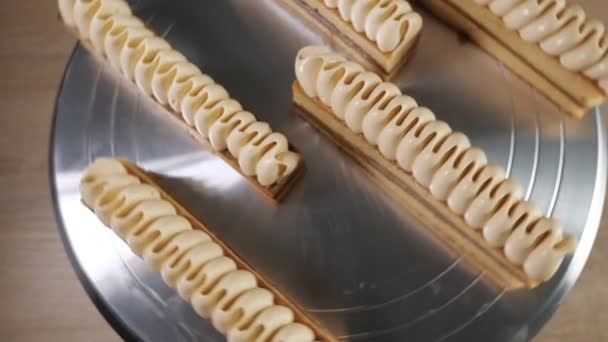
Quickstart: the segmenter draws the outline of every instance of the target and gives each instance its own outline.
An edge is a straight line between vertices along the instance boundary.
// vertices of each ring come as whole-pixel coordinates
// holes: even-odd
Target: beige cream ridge
[[[588,19],[580,6],[569,4],[564,0],[416,0],[446,22],[466,34],[469,38],[502,62],[523,80],[527,82],[563,111],[578,119],[582,118],[589,110],[605,101],[608,94],[608,39],[605,32],[605,26],[597,21]]]
[[[507,28],[518,32],[520,36],[524,41],[537,44],[547,54],[558,58],[561,64],[568,70],[579,72],[597,83],[608,94],[608,40],[605,25],[598,21],[587,18],[585,12],[581,6],[572,4],[567,4],[566,0],[473,0],[476,4],[488,7],[492,13],[501,18]]]
[[[358,62],[379,73],[386,79],[392,78],[398,71],[413,55],[423,27],[422,17],[416,13],[407,1],[399,0],[279,0],[292,12],[300,17],[323,34],[329,43],[336,46]]]

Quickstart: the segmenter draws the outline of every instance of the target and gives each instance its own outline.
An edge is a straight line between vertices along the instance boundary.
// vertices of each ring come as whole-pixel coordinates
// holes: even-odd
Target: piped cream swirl
[[[410,174],[436,198],[444,202],[456,214],[462,217],[471,229],[479,230],[489,245],[503,250],[507,258],[515,264],[522,265],[528,276],[537,281],[547,280],[555,273],[565,255],[572,252],[577,243],[572,237],[564,235],[562,227],[555,221],[542,217],[540,211],[531,203],[523,199],[522,191],[519,185],[505,176],[505,172],[501,167],[489,164],[483,151],[472,146],[464,134],[452,131],[447,123],[437,120],[431,111],[418,105],[414,99],[404,94],[393,84],[381,81],[377,75],[363,70],[361,66],[348,60],[324,47],[310,46],[300,50],[296,58],[295,69],[297,80],[304,91],[310,98],[317,98],[324,104],[355,133],[359,133],[386,158],[396,163],[401,169]]]
[[[382,52],[391,52],[404,41],[409,42],[413,41],[419,34],[423,25],[421,16],[412,10],[412,8],[408,2],[403,0],[324,0],[325,6],[337,10],[344,21],[350,22],[355,30],[360,33],[364,33],[369,40],[374,41]]]
[[[59,0],[59,7],[61,16],[66,24],[77,30],[81,39],[88,41],[95,51],[104,57],[128,79],[136,84],[142,92],[152,97],[159,103],[170,108],[181,115],[184,121],[210,142],[211,146],[218,152],[227,150],[237,161],[241,172],[248,176],[254,176],[261,185],[267,187],[281,182],[294,172],[300,161],[300,156],[291,150],[285,136],[272,130],[268,124],[257,120],[254,115],[244,110],[236,100],[230,98],[226,90],[200,71],[198,67],[191,63],[180,53],[172,48],[168,42],[147,29],[142,21],[132,15],[128,5],[122,0]]]
[[[313,342],[316,336],[311,328],[295,321],[293,309],[276,304],[273,292],[258,285],[258,280],[253,273],[239,268],[234,260],[225,254],[223,248],[202,231],[194,229],[188,219],[176,213],[176,208],[162,197],[155,187],[141,183],[140,179],[130,174],[118,160],[102,158],[97,160],[85,170],[80,185],[80,191],[84,203],[95,212],[102,222],[113,230],[140,257],[153,269],[160,273],[165,283],[176,290],[182,298],[191,304],[197,314],[211,322],[215,328],[226,336],[228,341]]]
[[[579,72],[597,83],[608,94],[608,38],[604,24],[595,20],[587,20],[585,12],[580,6],[567,4],[566,0],[474,0],[478,5],[487,6],[491,12],[500,17],[507,28],[518,32],[521,38],[528,42],[538,44],[544,52],[559,59],[560,63],[569,70]]]

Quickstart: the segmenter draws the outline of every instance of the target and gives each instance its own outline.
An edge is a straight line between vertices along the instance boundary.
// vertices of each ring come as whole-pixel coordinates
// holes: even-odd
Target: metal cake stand
[[[51,149],[51,180],[61,233],[81,280],[104,315],[125,339],[160,341],[224,340],[205,320],[198,318],[191,308],[79,202],[78,184],[83,168],[97,156],[121,155],[163,176],[161,181],[193,214],[204,219],[217,234],[337,336],[356,341],[526,341],[536,334],[577,279],[588,257],[598,229],[606,186],[606,132],[601,108],[594,109],[580,122],[568,118],[490,57],[424,12],[426,27],[416,55],[396,80],[401,88],[484,149],[492,162],[502,165],[526,190],[526,194],[548,214],[561,220],[566,230],[581,241],[573,257],[566,259],[554,279],[533,290],[506,291],[489,286],[485,275],[470,268],[420,224],[389,204],[389,199],[371,183],[366,174],[334,145],[293,112],[289,87],[294,77],[293,64],[296,51],[304,45],[323,42],[323,38],[273,1],[141,1],[135,4],[137,12],[154,29],[222,85],[249,110],[281,132],[301,151],[307,164],[306,174],[279,206],[251,187],[240,175],[173,125],[161,108],[79,46],[70,59],[57,100]],[[608,23],[607,2],[588,0],[582,3]]]

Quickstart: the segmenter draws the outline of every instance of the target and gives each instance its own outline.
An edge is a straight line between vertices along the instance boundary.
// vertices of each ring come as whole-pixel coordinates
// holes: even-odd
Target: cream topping
[[[131,26],[115,26],[107,32],[104,38],[104,49],[107,58],[113,67],[121,71],[121,57],[127,49],[127,46],[140,41],[148,37],[153,37],[153,32],[138,24]]]
[[[240,269],[232,258],[224,255],[224,250],[210,236],[199,230],[195,230],[186,218],[177,214],[172,204],[160,198],[159,190],[141,183],[139,179],[129,174],[119,161],[103,158],[97,160],[85,170],[80,186],[83,201],[96,213],[103,213],[105,224],[110,226],[151,268],[160,273],[167,285],[176,289],[185,300],[191,303],[195,311],[202,317],[210,320],[216,329],[227,336],[228,341],[257,341],[310,342],[315,340],[315,334],[308,326],[295,322],[292,309],[276,304],[273,294],[268,290],[259,286],[257,276],[246,270]]]
[[[137,28],[144,29],[144,23],[137,18],[130,15],[121,15],[119,16],[111,16],[106,18],[94,17],[91,23],[90,32],[90,40],[95,50],[102,55],[106,55],[106,38],[110,31],[115,32],[129,28]],[[131,41],[129,45],[134,44]]]
[[[142,92],[149,96],[154,96],[153,80],[160,70],[165,70],[180,62],[187,62],[186,58],[180,53],[173,49],[167,50],[158,49],[153,55],[148,55],[148,58],[142,58],[135,64],[135,68],[133,71],[135,82]],[[155,50],[151,49],[149,50],[153,51]]]
[[[231,329],[227,334],[228,341],[266,341],[270,339],[274,333],[281,327],[291,324],[294,320],[293,312],[286,307],[279,305],[274,305],[264,309],[254,318],[252,322],[246,325],[241,329]]]
[[[223,100],[229,99],[229,95],[225,89],[221,85],[214,83],[211,78],[192,77],[191,80],[191,87],[189,91],[184,94],[180,101],[182,117],[190,126],[195,126],[195,115],[200,111],[206,110]]]
[[[128,205],[131,203],[139,203],[142,199],[151,198],[160,199],[160,194],[156,189],[148,185],[136,183],[125,186],[119,194],[117,191],[109,191],[104,194],[104,196],[98,198],[98,202],[93,204],[96,209],[96,214],[105,225],[111,225],[112,213],[120,206]]]
[[[437,199],[448,202],[451,197],[452,205],[458,206],[458,204],[454,204],[456,201],[456,197],[450,196],[457,184],[467,177],[476,173],[480,169],[488,163],[484,152],[476,147],[470,147],[465,149],[462,153],[454,153],[449,156],[442,165],[440,165],[432,178],[429,186],[429,190]],[[459,210],[462,214],[466,208],[463,208]]]
[[[321,101],[355,133],[360,133],[370,145],[375,146],[384,157],[396,163],[401,169],[410,174],[436,198],[444,202],[455,214],[460,215],[471,228],[479,231],[490,246],[503,249],[508,259],[517,264],[523,264],[525,272],[533,279],[542,281],[555,272],[565,254],[570,253],[574,244],[562,242],[570,238],[561,235],[561,228],[556,221],[548,220],[545,227],[556,235],[551,243],[546,242],[546,235],[540,234],[538,239],[528,238],[527,228],[542,219],[538,209],[524,200],[521,186],[506,177],[504,168],[494,165],[489,165],[484,152],[472,146],[464,134],[453,131],[447,123],[437,120],[430,110],[419,106],[414,99],[401,93],[397,87],[385,82],[365,71],[358,64],[351,62],[323,47],[311,46],[301,49],[297,56],[295,64],[296,78],[306,94]],[[495,3],[497,11],[512,2]]]
[[[455,158],[461,154],[470,147],[470,143],[466,135],[455,131],[453,134],[446,135],[445,139],[436,143],[431,140],[420,152],[416,158],[412,167],[414,177],[418,180],[418,182],[428,188],[434,180],[434,176],[442,165],[451,161],[444,159],[447,157]],[[445,181],[439,181],[445,184]]]
[[[281,182],[294,172],[300,162],[300,156],[291,150],[286,138],[279,133],[273,133],[268,124],[259,122],[251,113],[244,111],[238,102],[230,98],[226,90],[215,82],[165,41],[146,28],[143,22],[132,15],[128,5],[122,0],[59,0],[60,13],[66,25],[74,27],[78,30],[81,39],[89,41],[96,52],[103,56],[128,79],[133,82],[146,94],[153,97],[157,102],[170,108],[181,115],[184,121],[199,132],[204,138],[208,139],[213,149],[219,152],[229,149],[233,157],[237,159],[244,174],[255,177],[262,186],[268,187]]]
[[[311,330],[307,327],[299,323],[290,323],[280,328],[272,338],[269,342],[288,342],[292,341],[296,342],[301,341],[314,341],[314,335]]]
[[[365,34],[367,38],[376,43],[381,52],[390,52],[403,42],[411,43],[419,34],[422,28],[423,22],[421,16],[415,12],[407,1],[399,0],[327,0],[323,3],[329,8],[336,9],[343,20],[351,23],[355,31]]]
[[[159,66],[154,73],[152,79],[152,92],[157,102],[163,105],[169,105],[174,110],[179,109],[181,106],[179,94],[176,94],[174,89],[181,88],[183,84],[188,82],[189,79],[196,75],[202,74],[198,67],[191,63],[186,61],[179,61],[174,64],[163,66]],[[170,105],[169,101],[170,95],[174,96]]]
[[[60,16],[63,22],[69,27],[75,27],[76,23],[75,24],[73,10],[76,0],[58,0],[58,7]]]
[[[553,274],[557,271],[565,255],[571,253],[575,250],[577,242],[571,236],[564,237],[557,233],[556,230],[552,230],[542,239],[538,239],[534,242],[538,244],[530,253],[524,262],[523,266],[525,271],[534,279],[545,281],[551,278]]]
[[[80,36],[85,39],[89,39],[91,23],[95,17],[102,18],[118,15],[131,15],[131,10],[126,2],[119,0],[77,0],[73,1],[60,1],[60,10],[62,10],[62,18],[69,17],[66,24],[73,23],[78,30]],[[71,5],[71,8],[67,8]]]
[[[588,20],[584,11],[579,5],[568,5],[565,0],[474,0],[478,5],[487,6],[493,13],[502,18],[505,26],[509,29],[518,31],[521,38],[525,41],[539,45],[541,49],[551,56],[555,56],[566,69],[582,73],[595,82],[608,94],[606,83],[608,75],[605,70],[608,57],[608,39],[604,24],[595,20]]]

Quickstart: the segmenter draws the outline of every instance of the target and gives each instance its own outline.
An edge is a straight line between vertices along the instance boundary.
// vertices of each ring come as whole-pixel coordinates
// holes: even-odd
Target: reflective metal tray
[[[218,158],[203,149],[169,121],[162,109],[78,46],[68,64],[57,101],[51,150],[51,179],[60,227],[68,250],[86,288],[105,315],[125,338],[152,341],[222,341],[220,336],[152,272],[120,240],[79,203],[78,184],[82,169],[97,156],[121,155],[163,176],[162,181],[172,193],[235,249],[338,336],[357,341],[525,341],[537,333],[581,272],[591,249],[599,223],[606,185],[606,133],[601,109],[596,109],[581,121],[569,120],[527,85],[521,82],[499,63],[425,13],[426,28],[415,58],[396,80],[401,88],[484,149],[492,162],[500,164],[525,187],[527,194],[548,214],[560,219],[568,232],[580,238],[580,245],[551,281],[534,290],[503,291],[488,287],[484,274],[471,270],[420,224],[389,204],[389,199],[371,183],[366,174],[340,150],[293,112],[290,91],[295,53],[304,45],[323,42],[322,38],[272,1],[141,1],[135,4],[138,13],[158,32],[231,92],[245,107],[283,133],[303,153],[308,171],[281,205],[274,204]],[[601,0],[581,2],[608,21],[608,6]]]

